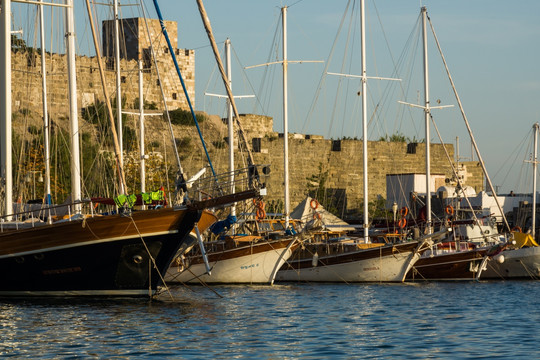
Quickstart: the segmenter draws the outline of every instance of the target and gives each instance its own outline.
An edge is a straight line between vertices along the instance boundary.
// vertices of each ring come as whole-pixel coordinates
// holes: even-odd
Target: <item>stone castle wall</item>
[[[177,108],[188,109],[187,102],[168,49],[162,46],[156,47],[155,53],[159,69],[160,81],[158,79],[154,62],[150,56],[145,25],[136,20],[138,30],[143,40],[139,48],[133,46],[134,37],[129,37],[124,48],[147,54],[143,58],[143,92],[146,102],[154,102],[162,109],[162,94],[158,84],[162,85],[168,108],[172,110]],[[13,111],[28,110],[38,113],[42,112],[41,56],[35,51],[12,51],[12,91]],[[68,116],[68,96],[67,57],[62,54],[46,54],[48,108],[53,120]],[[104,102],[103,91],[97,57],[78,56],[76,60],[78,108],[89,106],[99,100]],[[137,56],[133,57],[132,51],[128,54],[121,52],[123,56],[120,64],[122,84],[121,89],[122,96],[125,100],[124,109],[133,108],[135,100],[139,98],[138,69]],[[175,49],[176,56],[191,102],[195,105],[195,55],[194,50]],[[106,85],[112,98],[116,98],[116,68],[113,57],[104,57],[102,59],[105,72]],[[154,44],[164,44],[157,20],[148,20]],[[166,25],[175,48],[177,41],[176,22],[168,21]],[[110,48],[110,41],[104,41],[105,50]],[[104,24],[104,35],[110,34],[106,24]],[[128,29],[133,25],[127,19],[125,24]]]
[[[307,191],[308,177],[316,176],[321,172],[328,172],[327,187],[333,189],[341,189],[346,198],[346,209],[359,209],[363,203],[363,143],[358,140],[342,140],[338,142],[318,136],[295,134],[289,134],[289,170],[291,206],[293,207],[305,198]],[[386,174],[425,173],[425,144],[418,143],[414,154],[410,144],[399,142],[388,142],[368,141],[368,170],[369,200],[374,201],[379,195],[386,199]],[[284,163],[283,152],[284,140],[281,133],[269,132],[261,133],[260,129],[271,129],[272,118],[258,116],[245,116],[242,124],[251,142],[253,138],[260,138],[260,152],[254,153],[255,161],[260,164],[270,164],[272,173],[266,180],[269,194],[267,198],[269,201],[283,199],[283,181]],[[439,144],[431,144],[431,174],[443,174],[445,179],[452,180],[452,168],[447,159],[443,146]],[[478,162],[461,163],[465,175],[463,181],[468,185],[474,187],[477,192],[483,189],[483,177],[481,168]],[[452,144],[444,144],[452,159],[454,155],[454,148]],[[436,187],[446,185],[443,179]]]

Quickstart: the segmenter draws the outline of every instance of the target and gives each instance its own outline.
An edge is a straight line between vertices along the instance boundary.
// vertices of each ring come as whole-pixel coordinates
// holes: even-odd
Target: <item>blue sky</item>
[[[494,183],[503,191],[523,187],[522,192],[531,189],[521,183],[529,165],[522,162],[531,150],[523,147],[523,143],[529,140],[533,123],[540,120],[540,53],[540,2],[532,0],[515,2],[488,0],[423,1],[391,0],[378,1],[366,0],[367,22],[367,71],[370,76],[395,76],[395,68],[389,58],[399,59],[418,19],[421,4],[427,8],[475,137]],[[227,37],[231,39],[236,56],[244,67],[281,59],[281,52],[268,57],[280,19],[280,7],[288,5],[288,56],[290,60],[328,60],[347,1],[328,1],[310,0],[285,2],[281,1],[228,1],[206,0],[205,4],[219,47]],[[334,138],[362,136],[359,117],[342,122],[335,120],[329,125],[331,104],[312,106],[326,64],[305,64],[289,66],[289,131],[323,135]],[[220,101],[204,97],[204,91],[217,92],[222,89],[195,1],[161,1],[160,6],[167,19],[179,21],[179,47],[196,49],[197,108],[213,113],[222,113],[225,107]],[[370,122],[369,139],[373,141],[386,134],[401,133],[410,138],[424,138],[422,111],[412,111],[405,118],[396,114],[404,111],[395,104],[404,96],[394,92],[382,103],[394,110],[379,111],[378,119]],[[459,136],[461,157],[470,157],[471,148],[462,118],[457,107],[447,110],[434,110],[433,115],[445,142],[454,144]],[[238,100],[240,112],[261,112],[274,117],[275,131],[282,131],[281,92],[281,68],[274,65],[272,86],[266,88],[262,102],[269,105],[260,111],[254,101]],[[441,104],[456,104],[438,54],[429,34],[431,102],[441,99]],[[234,94],[246,94],[259,90],[264,68],[244,70],[234,67],[232,73]],[[423,100],[422,66],[420,48],[415,47],[417,65],[411,65],[410,71],[400,74],[409,89],[407,101],[416,102],[418,95]],[[368,102],[368,116],[372,115],[379,98],[384,98],[386,83],[371,80],[368,89],[373,99]],[[340,72],[342,52],[335,51],[328,71]],[[360,86],[352,82],[342,92],[356,93]],[[320,90],[318,103],[323,102],[323,94],[336,95],[332,90]],[[432,128],[432,142],[440,142]],[[325,85],[338,82],[327,77]],[[357,70],[361,60],[357,57]]]
[[[530,165],[523,162],[531,151],[529,141],[533,123],[540,120],[540,1],[464,0],[445,1],[391,0],[366,0],[367,22],[367,76],[400,77],[402,83],[370,80],[368,86],[369,140],[376,140],[385,135],[402,134],[412,139],[424,139],[423,112],[398,105],[398,99],[413,102],[423,101],[423,90],[421,44],[414,30],[423,4],[427,7],[466,113],[493,182],[503,190],[530,191]],[[324,64],[290,64],[289,69],[289,132],[323,135],[328,138],[361,137],[359,82],[324,75],[322,71],[359,73],[360,65],[358,27],[350,30],[350,37],[356,41],[345,46],[344,40],[349,28],[346,23],[338,37],[338,29],[348,1],[305,0],[301,1],[205,0],[205,4],[220,50],[225,39],[230,38],[233,45],[233,92],[238,95],[257,93],[258,100],[241,100],[237,102],[240,113],[259,113],[274,117],[274,130],[283,131],[282,119],[281,66],[245,70],[244,67],[281,59],[281,46],[274,44],[275,36],[281,36],[280,8],[288,5],[288,60],[324,60]],[[196,109],[215,114],[225,115],[225,101],[205,96],[205,92],[220,93],[224,92],[195,1],[161,0],[159,4],[166,20],[178,21],[179,48],[196,49]],[[472,148],[457,106],[452,109],[434,110],[433,116],[445,142],[455,144],[459,136],[461,157],[470,158]],[[456,103],[430,33],[429,44],[431,103],[441,100],[441,105]],[[76,1],[77,35],[81,52],[89,45],[89,31],[83,20],[87,13],[82,1]],[[123,18],[137,16],[131,6],[121,8]],[[152,1],[144,0],[151,17],[156,17]],[[433,127],[431,141],[439,142]],[[98,18],[105,18],[108,10],[102,10]],[[330,60],[333,42],[337,44]],[[125,0],[124,5],[135,1]]]

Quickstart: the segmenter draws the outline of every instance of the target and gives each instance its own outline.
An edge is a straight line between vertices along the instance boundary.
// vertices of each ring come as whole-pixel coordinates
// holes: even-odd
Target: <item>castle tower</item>
[[[188,109],[187,103],[164,37],[162,33],[159,20],[146,18],[151,40],[149,39],[145,19],[141,18],[120,19],[119,31],[120,35],[120,60],[138,60],[140,53],[143,61],[143,67],[147,73],[155,73],[155,64],[152,58],[151,46],[153,43],[156,59],[159,67],[161,80],[167,103],[170,109],[182,108]],[[195,106],[195,55],[194,50],[178,49],[178,40],[177,21],[163,21],[166,28],[180,68],[192,105]],[[114,43],[114,20],[107,20],[102,23],[103,54],[107,59],[107,66],[109,70],[115,70]],[[152,85],[160,85],[155,75],[151,81],[156,82]],[[152,101],[159,103],[160,99],[146,99],[146,101]]]

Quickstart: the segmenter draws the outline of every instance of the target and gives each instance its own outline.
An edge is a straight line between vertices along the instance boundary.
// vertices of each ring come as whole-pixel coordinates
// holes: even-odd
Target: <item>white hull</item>
[[[332,257],[334,261],[339,257],[352,256],[346,253],[332,256],[322,257],[316,261],[311,261],[310,266],[297,268],[284,268],[279,271],[276,277],[276,281],[328,282],[403,282],[407,273],[418,259],[420,255],[409,250],[390,254],[352,261],[346,261],[331,264]],[[379,251],[371,249],[370,252]],[[314,262],[318,265],[313,266]]]
[[[540,276],[540,247],[525,247],[527,248],[513,249],[508,249],[495,256],[487,265],[487,269],[483,272],[481,278],[484,279],[538,279]],[[504,259],[502,263],[500,261]]]
[[[273,284],[277,271],[285,262],[291,256],[293,247],[292,241],[289,246],[278,248],[273,248],[267,244],[260,244],[268,248],[267,250],[241,256],[229,258],[224,260],[210,261],[211,273],[207,275],[204,263],[193,264],[186,269],[179,267],[171,266],[167,272],[165,279],[166,283],[200,283],[201,281],[205,283],[225,283],[230,284],[234,283]],[[260,246],[256,243],[253,247]]]

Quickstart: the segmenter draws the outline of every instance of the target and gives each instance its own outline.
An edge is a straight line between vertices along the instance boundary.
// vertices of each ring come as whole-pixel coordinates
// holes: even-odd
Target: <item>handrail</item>
[[[18,215],[22,215],[39,211],[49,210],[51,209],[63,207],[67,207],[69,208],[74,205],[82,204],[87,203],[92,203],[92,200],[80,200],[72,203],[54,205],[52,206],[42,207],[38,209],[30,210],[22,212],[15,213],[8,215],[0,216],[0,221],[1,221],[6,218],[16,217]]]

